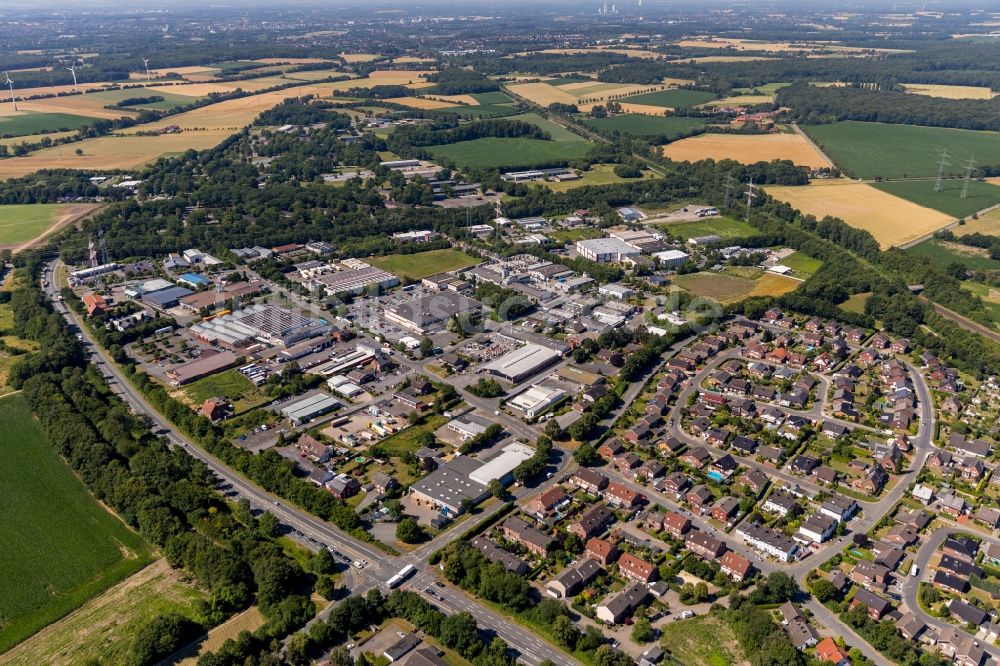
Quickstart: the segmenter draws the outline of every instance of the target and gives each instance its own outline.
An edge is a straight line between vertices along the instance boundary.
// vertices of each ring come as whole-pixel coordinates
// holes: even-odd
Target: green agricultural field
[[[760,94],[765,95],[773,95],[782,88],[790,86],[792,83],[784,82],[774,82],[750,88],[736,88],[732,89],[731,96],[742,95]]]
[[[446,114],[457,114],[462,117],[475,118],[509,116],[519,112],[515,107],[514,100],[502,92],[496,91],[485,93],[480,93],[471,95],[480,103],[476,105],[463,105],[452,107],[430,110],[429,113]]]
[[[878,189],[920,205],[940,211],[958,218],[965,217],[1000,203],[1000,187],[984,182],[970,181],[966,199],[961,198],[964,182],[961,178],[943,181],[941,192],[934,192],[935,180],[927,180],[890,181],[873,184]]]
[[[968,160],[974,156],[981,160],[983,156],[1000,154],[1000,132],[977,131],[932,127],[849,121],[802,127],[833,161],[852,176],[868,179],[877,178],[930,177],[936,176],[943,149],[947,149],[949,155],[946,175],[963,175]]]
[[[711,298],[720,302],[726,302],[736,300],[750,293],[754,286],[754,280],[740,276],[720,273],[702,272],[676,276],[672,281],[693,295]]]
[[[502,138],[488,137],[458,143],[428,147],[427,150],[435,157],[449,160],[463,168],[518,168],[545,165],[582,158],[588,153],[592,146],[589,142],[582,140],[571,142],[522,138]]]
[[[703,119],[691,117],[667,116],[653,116],[641,114],[622,114],[604,118],[587,118],[583,120],[584,124],[594,129],[609,131],[616,131],[637,136],[664,136],[668,139],[674,139],[704,127],[706,123]]]
[[[24,112],[22,115],[0,117],[0,137],[18,137],[44,133],[76,130],[83,126],[88,126],[95,120],[91,117],[62,113]]]
[[[718,97],[713,93],[705,91],[684,89],[674,89],[652,93],[648,93],[629,97],[617,101],[624,103],[631,103],[665,107],[669,108],[692,107],[707,102]]]
[[[0,460],[0,486],[4,492],[5,507],[0,517],[0,631],[0,653],[78,607],[88,599],[143,568],[152,560],[148,544],[116,517],[101,507],[74,474],[57,456],[32,416],[26,402],[19,395],[0,399]]]
[[[590,143],[585,139],[562,126],[536,113],[523,113],[514,116],[510,116],[507,120],[524,122],[536,125],[548,133],[554,141],[563,142],[579,142]]]
[[[0,205],[0,245],[16,245],[32,240],[41,234],[55,223],[61,209],[66,207],[62,204],[16,204],[12,205]]]
[[[164,101],[147,104],[124,107],[129,110],[158,110],[163,111],[172,109],[178,106],[187,106],[201,98],[194,97],[140,88],[135,88],[112,90],[91,93],[87,93],[88,98],[94,98],[104,101],[106,105],[113,105],[125,99],[156,96],[163,97]]]
[[[946,268],[953,263],[961,263],[971,270],[1000,270],[1000,261],[990,259],[985,250],[970,247],[955,243],[934,239],[930,239],[905,250],[915,256],[928,258],[933,263],[939,267]]]
[[[726,217],[715,217],[702,220],[658,225],[658,229],[668,234],[672,237],[680,238],[685,240],[692,237],[712,235],[718,235],[724,240],[746,237],[756,234],[757,230],[745,222]]]
[[[782,265],[788,266],[799,277],[805,278],[812,275],[819,270],[822,265],[822,261],[811,257],[801,252],[796,252],[778,262]]]
[[[479,260],[458,250],[450,249],[439,249],[430,251],[408,254],[399,254],[367,258],[367,262],[402,278],[408,278],[418,280],[431,275],[467,267],[479,263]]]

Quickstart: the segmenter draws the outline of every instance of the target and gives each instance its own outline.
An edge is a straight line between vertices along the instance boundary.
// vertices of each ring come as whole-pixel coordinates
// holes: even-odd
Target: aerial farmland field
[[[674,142],[663,147],[663,156],[675,161],[697,161],[707,159],[721,160],[730,159],[746,164],[750,164],[761,161],[790,160],[795,164],[812,168],[830,166],[826,159],[804,138],[796,134],[780,133],[776,134],[747,135],[737,134],[704,134]]]
[[[0,652],[74,609],[96,594],[141,569],[151,560],[149,546],[116,517],[101,507],[72,472],[57,456],[20,395],[0,399],[0,419],[5,425],[0,431],[0,487],[4,488],[7,506],[0,518],[0,533],[4,546],[0,563]]]
[[[76,130],[93,122],[92,117],[63,113],[50,113],[26,111],[16,115],[0,116],[0,137],[21,137],[43,133]]]
[[[0,205],[0,248],[19,246],[40,236],[49,230],[98,208],[97,204],[17,204],[13,205]]]
[[[668,108],[691,107],[710,101],[717,96],[713,93],[699,90],[681,89],[673,89],[663,91],[632,96],[620,101],[624,103],[633,103]]]
[[[1000,187],[974,180],[969,182],[966,199],[961,198],[964,183],[963,179],[952,179],[943,181],[941,191],[934,192],[935,181],[931,179],[924,180],[888,181],[873,184],[879,189],[917,204],[940,211],[958,218],[967,216],[990,207],[1000,204]]]
[[[989,87],[983,86],[950,85],[934,84],[903,84],[905,91],[909,93],[949,99],[990,99],[996,95]]]
[[[834,181],[814,181],[806,186],[767,186],[767,193],[779,200],[784,201],[803,212],[821,218],[828,215],[842,219],[849,225],[870,231],[883,248],[901,245],[942,228],[955,219],[951,216],[896,197],[864,183],[838,180]]]
[[[943,149],[948,151],[949,157],[945,175],[964,175],[965,166],[971,157],[1000,154],[1000,132],[976,131],[946,128],[848,121],[830,124],[802,126],[811,138],[842,168],[850,175],[864,179],[881,178],[929,177],[936,176]]]
[[[670,139],[704,127],[705,121],[698,118],[671,116],[656,116],[636,114],[620,114],[604,118],[586,118],[583,123],[595,129],[617,131],[638,136],[654,136],[663,135]]]

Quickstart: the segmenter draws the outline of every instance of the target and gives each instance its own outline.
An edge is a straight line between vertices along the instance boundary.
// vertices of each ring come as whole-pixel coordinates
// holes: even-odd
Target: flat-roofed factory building
[[[543,369],[557,362],[561,357],[558,351],[538,344],[529,343],[498,358],[485,365],[483,369],[490,373],[517,383],[539,372]]]

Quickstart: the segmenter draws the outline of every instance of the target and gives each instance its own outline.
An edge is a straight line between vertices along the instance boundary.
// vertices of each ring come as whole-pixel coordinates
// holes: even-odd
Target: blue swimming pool
[[[707,472],[707,476],[712,479],[718,482],[722,482],[724,480],[724,476],[718,472],[714,470]]]

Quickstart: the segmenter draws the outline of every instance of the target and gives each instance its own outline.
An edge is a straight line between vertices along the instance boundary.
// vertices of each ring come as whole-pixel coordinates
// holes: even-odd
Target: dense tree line
[[[856,87],[820,87],[801,83],[778,90],[776,98],[776,105],[790,108],[792,117],[802,123],[817,124],[845,120],[850,120],[948,127],[976,130],[1000,130],[1000,107],[992,100],[962,99],[948,99],[895,91],[873,90]]]
[[[525,138],[543,140],[551,140],[551,136],[537,125],[521,121],[498,119],[489,119],[442,129],[420,125],[399,127],[387,139],[388,150],[402,154],[410,153],[412,148],[417,148],[448,144],[488,137],[507,138]]]
[[[430,75],[426,79],[436,85],[432,88],[423,90],[423,94],[429,93],[447,95],[470,94],[496,91],[500,89],[499,83],[478,72],[459,67],[448,67]]]

